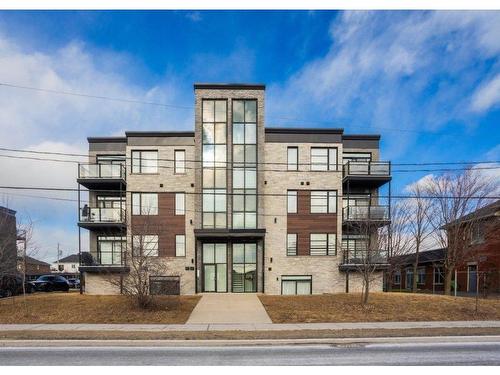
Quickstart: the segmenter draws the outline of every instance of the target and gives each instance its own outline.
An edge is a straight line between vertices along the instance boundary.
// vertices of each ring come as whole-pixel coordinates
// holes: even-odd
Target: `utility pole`
[[[60,245],[61,244],[57,243],[57,272],[61,271],[60,270],[59,267],[60,251]]]

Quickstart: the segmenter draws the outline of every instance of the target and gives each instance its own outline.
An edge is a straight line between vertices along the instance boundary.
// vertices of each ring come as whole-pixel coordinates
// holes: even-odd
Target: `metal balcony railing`
[[[84,207],[80,209],[80,213],[79,218],[80,222],[91,223],[123,223],[125,220],[125,209],[121,208],[102,208],[88,207]]]
[[[126,172],[124,164],[110,164],[102,163],[100,164],[79,164],[79,173],[78,177],[82,179],[126,179]]]
[[[126,251],[102,251],[98,250],[97,254],[87,254],[87,256],[81,258],[81,262],[80,266],[91,267],[114,266],[126,266]]]
[[[372,161],[349,161],[343,165],[343,176],[364,176],[385,177],[389,177],[391,174],[391,166],[390,162]]]
[[[362,249],[364,250],[356,249],[351,249],[347,250],[343,249],[343,264],[360,265],[370,265],[387,264],[388,260],[388,250],[370,250]]]
[[[369,205],[365,206],[349,206],[343,208],[343,221],[365,221],[369,220],[378,221],[385,221],[390,220],[389,209],[388,205]]]

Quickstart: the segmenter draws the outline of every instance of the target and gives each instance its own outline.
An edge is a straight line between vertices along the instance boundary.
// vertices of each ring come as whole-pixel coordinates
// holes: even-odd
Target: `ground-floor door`
[[[236,293],[243,292],[257,292],[257,243],[233,243],[232,248],[232,291]]]
[[[224,243],[219,244],[213,243],[203,243],[202,255],[203,263],[202,267],[203,277],[203,292],[227,292],[227,245]]]
[[[477,265],[469,265],[467,269],[467,273],[468,277],[467,278],[468,282],[467,291],[473,293],[477,292]]]

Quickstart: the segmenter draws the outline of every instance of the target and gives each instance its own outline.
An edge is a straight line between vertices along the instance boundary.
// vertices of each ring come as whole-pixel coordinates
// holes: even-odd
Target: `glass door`
[[[232,281],[232,292],[257,292],[257,263],[256,259],[257,247],[255,243],[246,243],[244,244],[233,244],[233,258]]]
[[[221,244],[205,243],[202,248],[203,252],[202,258],[203,262],[203,292],[227,292],[227,245],[224,243]]]

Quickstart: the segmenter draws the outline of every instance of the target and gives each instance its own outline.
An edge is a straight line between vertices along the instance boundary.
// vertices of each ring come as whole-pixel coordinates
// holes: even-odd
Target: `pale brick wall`
[[[85,294],[113,295],[120,294],[120,289],[118,285],[119,281],[119,276],[109,275],[94,274],[90,273],[84,273],[85,283]]]

